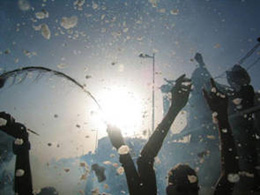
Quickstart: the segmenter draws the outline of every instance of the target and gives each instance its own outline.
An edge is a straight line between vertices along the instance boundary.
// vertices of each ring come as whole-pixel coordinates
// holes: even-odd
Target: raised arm
[[[143,157],[152,159],[157,156],[157,155],[170,128],[174,120],[178,114],[181,110],[187,103],[191,89],[191,80],[185,77],[185,75],[181,75],[176,81],[176,85],[172,88],[171,93],[172,96],[171,105],[167,113],[161,122],[157,127],[149,139],[147,143],[144,147],[141,153]]]
[[[232,194],[234,183],[238,182],[239,178],[238,171],[239,171],[238,162],[238,158],[234,140],[231,128],[228,119],[228,99],[226,95],[219,91],[213,79],[211,79],[211,84],[212,86],[210,94],[204,88],[203,93],[205,98],[212,112],[213,121],[218,124],[218,128],[221,144],[221,175],[216,185],[215,194]]]
[[[13,151],[16,156],[15,171],[15,182],[14,186],[15,190],[15,193],[23,195],[32,195],[32,181],[29,156],[30,144],[28,137],[28,133],[25,126],[19,123],[16,123],[14,119],[8,114],[4,112],[0,112],[0,120],[1,122],[0,129],[9,135],[15,138],[15,140],[13,144]]]
[[[141,182],[135,166],[133,161],[129,152],[129,149],[127,145],[125,145],[125,143],[121,133],[121,130],[114,126],[110,125],[108,125],[107,132],[108,132],[108,136],[112,145],[116,148],[120,156],[119,159],[121,163],[124,168],[124,171],[126,176],[128,188],[131,195],[136,195],[140,194],[140,184]]]

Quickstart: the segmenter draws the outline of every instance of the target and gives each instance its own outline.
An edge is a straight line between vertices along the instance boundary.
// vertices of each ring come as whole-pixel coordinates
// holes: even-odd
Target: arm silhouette
[[[19,123],[15,122],[15,120],[8,114],[4,112],[0,112],[0,118],[2,122],[0,128],[2,131],[15,138],[16,139],[13,144],[13,151],[16,156],[15,169],[15,185],[14,183],[15,193],[17,193],[23,195],[29,195],[33,194],[32,191],[32,180],[30,164],[29,153],[30,147],[29,136],[25,126]]]
[[[178,114],[181,110],[187,103],[191,89],[191,80],[185,77],[185,75],[181,75],[176,81],[176,85],[172,88],[171,93],[172,96],[171,105],[167,113],[155,130],[144,147],[141,153],[141,156],[147,158],[152,159],[157,156],[157,155],[170,128],[174,120]],[[187,83],[187,85],[183,84]]]
[[[218,124],[218,128],[221,144],[221,174],[216,186],[215,190],[215,194],[232,194],[234,185],[239,179],[238,171],[239,171],[238,163],[237,152],[234,139],[230,125],[228,119],[228,99],[226,95],[219,91],[213,79],[211,79],[211,84],[212,86],[210,94],[204,88],[203,93],[205,98],[210,108],[213,113],[214,121]]]

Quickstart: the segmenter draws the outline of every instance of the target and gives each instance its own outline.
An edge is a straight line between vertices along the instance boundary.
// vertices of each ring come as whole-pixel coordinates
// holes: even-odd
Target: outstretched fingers
[[[193,85],[190,84],[188,85],[182,85],[181,87],[181,91],[188,92],[192,91],[191,90],[191,86]]]
[[[9,114],[4,112],[0,112],[0,116],[1,122],[0,126],[6,125],[10,125],[14,123],[15,121],[15,119]]]
[[[187,87],[188,90],[186,90],[190,92],[192,89],[192,84],[190,80],[190,83]]]
[[[176,81],[176,85],[177,89],[179,87],[187,86],[191,86],[191,79],[187,78],[185,74],[181,75]]]
[[[185,74],[181,75],[176,81],[176,84],[181,83],[182,83],[184,78],[185,78],[186,75]]]
[[[172,89],[172,94],[175,90],[176,91],[179,93],[187,93],[185,92],[189,93],[191,90],[192,86],[191,79],[185,77],[185,75],[183,75],[177,79],[176,82],[175,86]]]

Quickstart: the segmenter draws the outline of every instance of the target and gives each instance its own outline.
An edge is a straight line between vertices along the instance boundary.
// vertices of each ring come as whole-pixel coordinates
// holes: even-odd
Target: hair
[[[105,172],[105,168],[102,166],[100,166],[96,163],[92,165],[91,168],[95,173],[96,176],[98,180],[98,182],[102,182],[102,181],[106,180]]]
[[[229,83],[232,82],[236,83],[236,84],[241,86],[244,85],[249,85],[251,81],[251,79],[248,73],[244,68],[239,65],[235,64],[237,65],[234,65],[230,71],[226,71],[227,77]]]
[[[36,195],[58,195],[58,193],[54,187],[45,187],[41,189],[41,191]]]
[[[178,187],[176,188],[181,188],[188,191],[193,191],[195,195],[199,190],[198,182],[198,178],[197,174],[194,169],[192,169],[189,165],[185,164],[177,164],[176,166],[171,169],[168,173],[168,181],[167,194],[172,194],[171,191],[172,190],[171,186]]]

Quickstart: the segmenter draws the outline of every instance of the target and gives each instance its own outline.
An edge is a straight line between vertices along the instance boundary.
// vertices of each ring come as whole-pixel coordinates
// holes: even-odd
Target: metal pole
[[[155,87],[155,54],[154,52],[152,57],[153,61],[153,75],[152,90],[152,128],[150,134],[151,136],[151,134],[154,130],[155,116],[155,89],[154,91]]]
[[[154,130],[155,118],[155,54],[154,52],[152,56],[147,54],[142,53],[138,55],[140,56],[138,57],[143,58],[152,58],[153,61],[152,66],[152,116],[151,120],[152,124],[151,130],[148,130],[148,135],[149,137]]]

